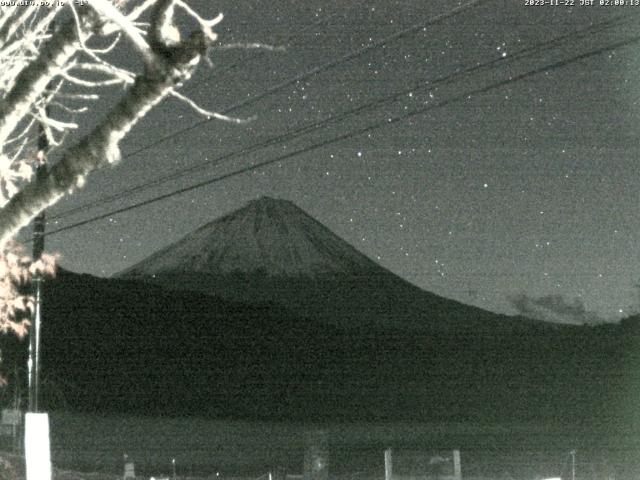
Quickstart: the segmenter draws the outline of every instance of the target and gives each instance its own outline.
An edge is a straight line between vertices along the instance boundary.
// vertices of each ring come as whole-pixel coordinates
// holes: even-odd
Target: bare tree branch
[[[145,71],[136,77],[134,82],[121,100],[95,129],[75,146],[69,149],[47,175],[33,180],[9,201],[0,212],[0,245],[8,241],[17,230],[28,223],[39,212],[82,183],[88,173],[104,165],[118,161],[120,157],[119,142],[148,111],[191,76],[215,34],[201,30],[194,31],[187,39],[176,44],[163,36],[164,32],[158,22],[165,26],[173,22],[173,2],[169,0],[159,0],[152,19],[152,62],[145,67]]]
[[[79,48],[79,42],[74,21],[67,21],[64,26],[51,37],[49,41],[45,43],[39,56],[24,69],[17,77],[14,87],[7,95],[0,106],[0,144],[3,144],[16,126],[29,111],[38,98],[45,90],[49,82],[64,69],[65,65]]]
[[[222,14],[210,20],[203,18],[183,0],[90,0],[87,7],[75,7],[72,2],[65,2],[71,16],[51,32],[48,26],[62,10],[61,4],[53,8],[9,7],[0,10],[0,173],[0,332],[10,331],[23,336],[29,324],[18,313],[32,307],[33,299],[19,290],[35,271],[52,270],[53,258],[47,256],[41,261],[33,262],[22,254],[12,239],[19,229],[29,223],[39,212],[82,184],[89,172],[120,159],[120,142],[147,112],[167,96],[171,96],[188,105],[202,116],[240,123],[247,120],[234,119],[202,108],[178,90],[191,76],[217,36],[213,29],[222,19]],[[101,89],[120,84],[125,89],[122,97],[86,136],[78,133],[74,145],[68,148],[68,135],[78,127],[76,116],[87,111],[89,102],[101,102]],[[38,150],[35,145],[36,124],[58,150],[59,160],[46,174],[33,177],[33,161],[44,161],[46,152]],[[121,38],[132,43],[144,66],[140,74],[112,62],[111,52],[117,47]],[[176,10],[196,27],[192,32],[181,32],[176,20]]]

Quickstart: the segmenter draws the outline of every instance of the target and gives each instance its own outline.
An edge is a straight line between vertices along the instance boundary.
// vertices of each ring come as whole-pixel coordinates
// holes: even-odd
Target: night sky
[[[49,222],[49,231],[326,140],[431,105],[426,112],[169,199],[62,232],[47,238],[47,250],[60,253],[62,267],[105,277],[126,268],[201,225],[264,195],[289,199],[373,259],[400,276],[431,292],[498,312],[536,311],[558,321],[579,322],[617,319],[638,309],[640,206],[637,136],[640,132],[640,42],[560,65],[565,60],[639,35],[640,6],[563,6],[526,6],[524,0],[487,0],[477,7],[371,50],[233,111],[236,116],[258,118],[243,127],[213,120],[123,160],[119,165],[90,175],[86,187],[49,210],[50,217],[209,160],[212,164],[165,183]],[[189,3],[210,17],[222,11],[226,20],[218,27],[221,43],[257,42],[286,47],[285,52],[259,52],[255,50],[213,50],[213,68],[203,66],[183,91],[205,108],[223,111],[282,82],[456,7],[460,2],[411,0],[220,1],[198,0]],[[125,155],[203,120],[185,106],[169,99],[145,118],[122,145]],[[398,92],[405,92],[399,99],[302,136],[220,162],[219,157]],[[83,122],[89,126],[120,91],[113,89]],[[489,67],[433,83],[437,79],[493,61]],[[511,77],[512,81],[484,92],[468,93]],[[519,79],[518,75],[555,63],[559,66]],[[557,37],[565,39],[558,44],[532,48]],[[524,48],[535,53],[525,58],[516,58]],[[123,51],[116,60],[127,62]]]

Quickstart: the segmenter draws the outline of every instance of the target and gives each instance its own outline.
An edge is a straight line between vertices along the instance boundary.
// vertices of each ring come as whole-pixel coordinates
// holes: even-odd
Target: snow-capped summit
[[[250,202],[244,207],[199,228],[178,241],[123,272],[122,275],[131,277],[183,273],[227,274],[232,273],[259,273],[266,276],[313,277],[322,274],[366,275],[381,268],[290,201],[268,197],[262,197]]]

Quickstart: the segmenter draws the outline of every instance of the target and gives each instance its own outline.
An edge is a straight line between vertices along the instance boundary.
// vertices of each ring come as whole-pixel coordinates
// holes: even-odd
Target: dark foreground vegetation
[[[314,293],[329,299],[307,313],[293,302],[286,307],[278,303],[227,298],[130,280],[108,280],[61,271],[56,279],[47,283],[42,341],[42,407],[52,412],[53,455],[61,469],[119,472],[123,452],[128,450],[153,475],[173,456],[179,456],[190,473],[207,476],[217,469],[257,476],[278,465],[300,474],[304,443],[302,429],[327,428],[333,432],[330,442],[334,475],[360,474],[380,478],[383,472],[381,452],[388,446],[400,449],[461,449],[467,478],[528,478],[565,475],[567,451],[576,448],[581,452],[582,478],[602,478],[607,467],[615,468],[617,478],[630,478],[638,467],[640,394],[640,318],[632,317],[619,323],[595,326],[562,326],[497,315],[435,298],[415,301],[433,301],[432,314],[416,317],[417,305],[399,294],[379,298],[375,310],[357,306],[348,298],[366,298],[367,293],[336,279]],[[26,344],[4,337],[4,371],[13,386],[22,385]],[[16,396],[10,387],[4,391],[6,405]]]
[[[591,424],[605,429],[636,422],[640,408],[640,318],[629,318],[618,324],[592,326],[561,326],[497,316],[465,306],[466,323],[452,315],[451,323],[421,318],[423,328],[408,329],[380,324],[369,312],[336,322],[330,311],[309,315],[276,304],[239,302],[191,291],[180,291],[134,281],[101,279],[61,271],[56,280],[48,282],[45,297],[45,317],[42,331],[43,401],[48,409],[230,419],[349,422],[384,420],[498,422],[542,422]],[[5,337],[4,365],[10,381],[24,360],[24,344]],[[407,310],[400,303],[396,308],[400,315]]]

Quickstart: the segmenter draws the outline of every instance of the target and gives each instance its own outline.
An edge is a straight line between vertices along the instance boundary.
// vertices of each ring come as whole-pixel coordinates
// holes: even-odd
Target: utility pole
[[[39,413],[39,404],[40,342],[40,333],[42,309],[42,290],[44,279],[41,273],[35,273],[32,280],[34,301],[34,307],[31,318],[29,345],[28,374],[29,374],[28,411],[25,416],[24,429],[25,461],[25,476],[27,480],[52,480],[52,471],[50,445],[49,420],[47,413]],[[33,230],[33,261],[39,261],[44,249],[45,219],[45,214],[43,210],[35,219]],[[47,175],[46,156],[49,146],[44,127],[41,122],[38,127],[38,146],[36,177],[41,178]],[[49,111],[45,106],[45,117]]]
[[[42,290],[44,279],[41,273],[35,273],[32,280],[32,291],[34,299],[34,307],[31,317],[31,323],[28,364],[28,412],[38,412],[40,360],[40,332],[42,312]],[[39,261],[44,250],[44,241],[46,217],[44,209],[34,220],[33,233],[33,262]],[[39,179],[47,175],[46,155],[49,148],[49,144],[43,125],[39,125],[37,148],[38,146],[36,176]],[[48,114],[48,107],[44,111]]]
[[[31,326],[29,334],[28,384],[29,388],[28,397],[28,411],[24,417],[25,480],[52,480],[52,472],[49,422],[48,413],[39,413],[40,335],[42,309],[43,285],[44,279],[41,273],[36,272],[32,279],[34,306],[31,318]],[[37,152],[37,165],[35,175],[38,180],[44,179],[48,173],[46,161],[50,145],[43,122],[49,117],[49,106],[44,105],[44,118],[38,123]],[[34,220],[33,233],[33,261],[37,262],[41,257],[44,250],[46,216],[43,209]],[[49,26],[48,31],[53,32],[54,26],[53,21]],[[47,87],[51,89],[53,85],[51,81]]]

